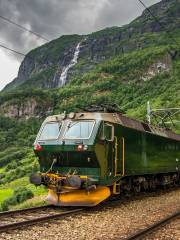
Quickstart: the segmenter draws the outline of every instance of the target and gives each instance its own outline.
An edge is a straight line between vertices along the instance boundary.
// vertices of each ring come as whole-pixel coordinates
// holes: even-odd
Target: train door
[[[108,175],[112,177],[117,178],[120,176],[124,176],[124,138],[116,135],[115,133],[114,126],[114,125],[107,122],[103,122],[103,127],[101,137],[104,141],[106,152],[106,158],[108,162],[107,166],[108,168]]]
[[[107,165],[107,172],[109,176],[113,176],[114,172],[114,165],[113,161],[114,157],[114,126],[111,124],[107,122],[103,122],[102,137],[100,138],[104,140],[106,154],[106,158],[108,162]]]

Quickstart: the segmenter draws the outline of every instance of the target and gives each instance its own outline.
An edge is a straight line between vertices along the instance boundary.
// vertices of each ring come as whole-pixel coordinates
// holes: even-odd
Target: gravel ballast
[[[148,235],[144,240],[165,240],[163,239],[172,240],[180,240],[180,218],[177,219],[172,221],[168,224],[167,224],[163,227]]]
[[[82,214],[50,222],[29,227],[25,229],[12,231],[9,233],[0,233],[0,239],[7,240],[5,239],[28,240],[65,240],[63,239],[70,240],[82,240],[89,239],[87,240],[108,239],[123,239],[137,231],[138,231],[166,217],[179,209],[180,209],[180,189],[173,191],[159,194],[155,193],[148,194],[148,196],[141,196],[134,199],[131,196],[131,199],[120,203],[113,203],[114,206],[105,205],[103,209],[99,209],[91,211],[87,211]],[[150,235],[151,238],[146,239],[167,239],[180,240],[180,220],[178,219],[163,228],[163,231],[160,230],[155,233]],[[168,235],[173,235],[173,238],[168,237]],[[163,238],[160,237],[162,232]]]

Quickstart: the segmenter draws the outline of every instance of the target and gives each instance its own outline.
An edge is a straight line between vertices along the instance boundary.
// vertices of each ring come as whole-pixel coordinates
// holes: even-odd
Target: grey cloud
[[[110,0],[107,2],[110,4],[104,6],[97,19],[96,20],[96,26],[99,25],[99,27],[114,26],[112,25],[120,26],[128,23],[134,19],[141,14],[141,13],[144,9],[142,5],[137,1],[139,0],[112,0],[114,1]],[[149,6],[160,1],[156,0],[143,0],[144,3],[148,6]]]
[[[127,23],[138,15],[140,15],[143,9],[137,0],[22,0],[0,0],[0,15],[9,18],[14,21],[19,23],[44,36],[51,40],[65,34],[71,34],[73,33],[84,34],[110,26],[120,26]],[[0,19],[0,42],[8,46],[25,53],[43,43],[44,41],[7,23]],[[148,5],[158,2],[158,0],[143,0]]]

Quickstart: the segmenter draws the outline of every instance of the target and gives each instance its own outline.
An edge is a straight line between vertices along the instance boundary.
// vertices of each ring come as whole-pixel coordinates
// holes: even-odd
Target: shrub
[[[33,197],[34,196],[33,192],[29,189],[28,189],[25,187],[20,187],[14,190],[14,196],[16,199],[17,203],[20,203],[24,201]]]
[[[2,203],[1,204],[0,210],[3,211],[8,211],[9,209],[8,205],[6,201],[5,201]]]
[[[7,164],[9,164],[11,161],[16,160],[14,161],[19,161],[26,155],[26,151],[22,151],[24,150],[20,151],[20,150],[15,152],[14,152],[10,154],[8,154],[4,156],[1,158],[0,159],[0,167],[2,167]]]
[[[9,210],[9,206],[11,205],[15,205],[23,202],[28,199],[32,198],[34,196],[33,192],[29,189],[28,189],[25,187],[19,187],[14,190],[13,196],[3,201],[3,202],[0,207],[0,211],[7,211]]]
[[[3,204],[8,206],[11,205],[16,205],[17,204],[17,200],[15,196],[13,196],[9,198],[5,200],[4,200]]]
[[[16,163],[18,162],[13,161],[11,162],[6,166],[5,170],[7,171],[12,169],[16,169],[18,164]]]

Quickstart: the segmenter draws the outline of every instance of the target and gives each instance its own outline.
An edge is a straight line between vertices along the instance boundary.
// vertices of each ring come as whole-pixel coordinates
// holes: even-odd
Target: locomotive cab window
[[[40,134],[39,139],[40,140],[46,140],[57,139],[60,133],[61,123],[55,122],[49,122],[45,124]]]
[[[112,141],[114,140],[114,126],[110,124],[106,123],[103,123],[101,135],[101,139],[103,140]]]
[[[64,135],[64,139],[89,139],[92,133],[95,122],[90,120],[91,121],[75,121],[69,122],[69,123],[67,127]]]

